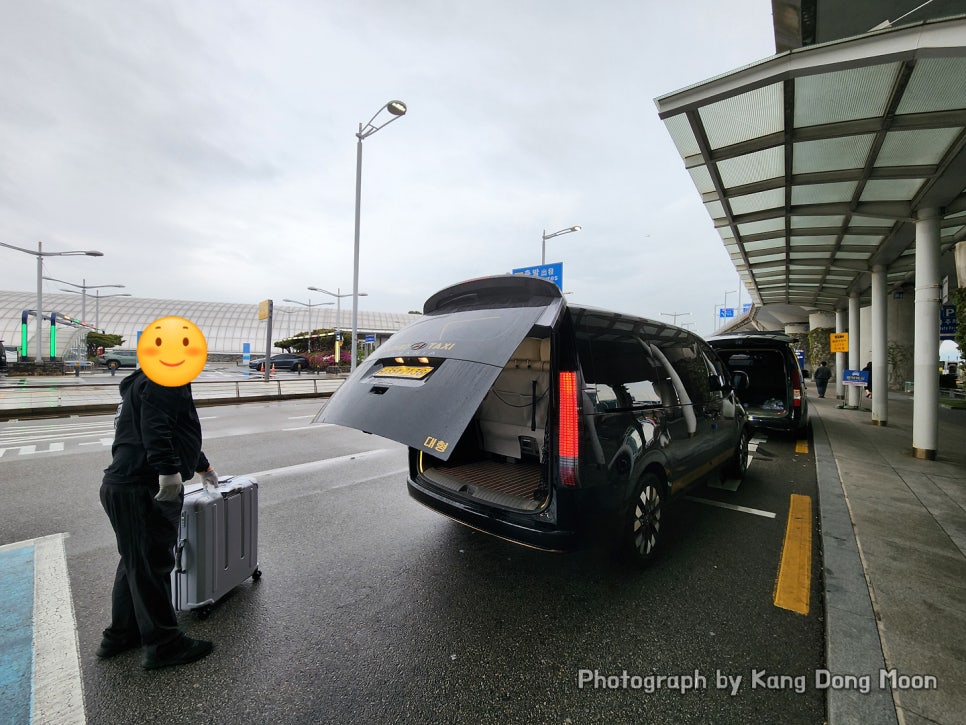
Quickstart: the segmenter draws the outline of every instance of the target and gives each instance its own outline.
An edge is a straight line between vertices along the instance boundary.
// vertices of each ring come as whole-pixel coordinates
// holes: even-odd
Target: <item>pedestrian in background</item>
[[[824,398],[826,393],[828,383],[832,376],[831,370],[827,366],[827,362],[823,360],[815,371],[813,377],[816,384],[816,388],[818,393],[818,397]]]
[[[199,660],[213,650],[212,642],[187,638],[179,628],[171,596],[171,575],[183,501],[183,483],[198,472],[205,481],[217,485],[218,478],[203,452],[201,427],[189,384],[173,387],[159,385],[139,369],[119,384],[122,401],[115,416],[115,434],[112,450],[113,461],[105,471],[99,497],[114,530],[120,556],[113,588],[111,622],[96,653],[99,658],[109,658],[140,645],[144,650],[142,665],[147,670]]]
[[[865,398],[872,398],[872,364],[870,360],[863,369],[867,374],[867,380],[865,386]]]

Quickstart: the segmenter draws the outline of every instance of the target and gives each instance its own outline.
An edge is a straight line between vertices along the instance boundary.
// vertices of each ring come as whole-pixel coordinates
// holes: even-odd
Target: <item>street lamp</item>
[[[341,294],[341,288],[337,288],[337,293],[333,293],[327,290],[316,287],[308,287],[307,289],[311,291],[316,291],[336,298],[336,303],[337,307],[336,314],[336,341],[334,351],[335,355],[334,364],[339,366],[340,362],[340,358],[339,354],[341,346],[341,299],[345,297],[360,296],[369,296],[364,291],[355,295],[352,293]]]
[[[36,348],[35,363],[40,365],[43,361],[41,352],[42,320],[43,315],[42,300],[43,258],[47,256],[93,256],[97,257],[104,256],[102,252],[93,250],[75,250],[60,252],[43,252],[42,243],[38,241],[38,249],[35,251],[0,242],[0,246],[11,248],[35,256],[37,260],[37,297],[36,324]],[[25,346],[25,339],[21,344]]]
[[[548,235],[544,229],[542,239],[542,246],[541,265],[545,264],[545,255],[546,241],[549,239],[566,234],[579,231],[583,228],[580,226],[573,226],[569,228],[559,230]]]
[[[99,294],[99,290],[97,290],[95,294],[95,329],[100,330],[99,321],[99,300],[102,295]],[[117,293],[113,294],[103,295],[104,298],[123,296],[133,296],[129,293]],[[69,290],[61,287],[61,291],[80,294],[82,293],[75,290]],[[51,279],[46,277],[43,279]]]
[[[677,326],[677,318],[679,317],[688,316],[692,314],[689,312],[679,313],[678,311],[674,313],[660,313],[664,316],[668,316],[673,318],[673,324]],[[688,322],[684,324],[689,324]]]
[[[116,284],[96,285],[86,285],[86,278],[82,280],[82,284],[78,284],[50,277],[42,277],[46,280],[67,284],[81,289],[82,299],[82,311],[81,320],[87,322],[86,311],[86,292],[88,289],[107,288],[124,288],[125,285]]]
[[[302,302],[298,300],[290,299],[287,298],[282,301],[298,304],[309,308],[309,329],[308,352],[311,352],[311,342],[313,329],[312,320],[312,312],[311,307],[331,305],[335,303],[329,302],[318,303],[312,304],[310,297],[308,303]]]
[[[350,372],[355,371],[357,360],[357,336],[358,300],[359,294],[358,290],[360,238],[361,182],[362,164],[362,141],[384,127],[396,120],[407,112],[407,107],[402,101],[394,100],[389,102],[377,111],[367,124],[359,124],[359,130],[357,134],[357,154],[355,204],[355,223],[354,246],[352,326],[352,342]],[[384,109],[392,117],[378,125],[372,124]]]

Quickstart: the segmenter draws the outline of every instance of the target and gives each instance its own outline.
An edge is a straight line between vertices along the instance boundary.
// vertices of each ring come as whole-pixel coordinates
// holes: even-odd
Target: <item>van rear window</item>
[[[508,307],[506,308],[472,310],[428,316],[396,333],[373,356],[378,359],[391,359],[398,356],[407,359],[418,356],[447,359],[454,358],[490,364],[502,368],[519,343],[530,332],[544,308],[526,307]]]

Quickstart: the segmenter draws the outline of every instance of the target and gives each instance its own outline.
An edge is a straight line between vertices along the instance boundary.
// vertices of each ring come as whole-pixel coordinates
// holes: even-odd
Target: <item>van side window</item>
[[[676,400],[669,403],[662,394],[662,382],[666,376],[660,373],[646,349],[635,336],[630,335],[612,339],[604,339],[578,335],[578,354],[586,383],[594,388],[597,411],[603,411],[636,407],[651,407],[666,404],[675,404]]]
[[[709,370],[709,377],[712,391],[723,391],[729,383],[730,379],[730,375],[720,360],[710,347],[702,346],[702,352]]]
[[[661,350],[674,369],[683,385],[691,403],[695,405],[705,405],[710,399],[711,395],[708,366],[697,342],[692,340],[682,340],[678,339],[662,345]]]

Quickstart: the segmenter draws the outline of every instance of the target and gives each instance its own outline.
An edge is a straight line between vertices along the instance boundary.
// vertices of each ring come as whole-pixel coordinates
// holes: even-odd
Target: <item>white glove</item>
[[[160,489],[155,498],[159,501],[172,501],[178,499],[183,488],[183,483],[179,474],[161,474],[159,478]]]
[[[217,472],[213,468],[209,467],[209,470],[201,474],[201,478],[203,486],[206,490],[210,488],[216,488],[219,482],[219,478]]]

